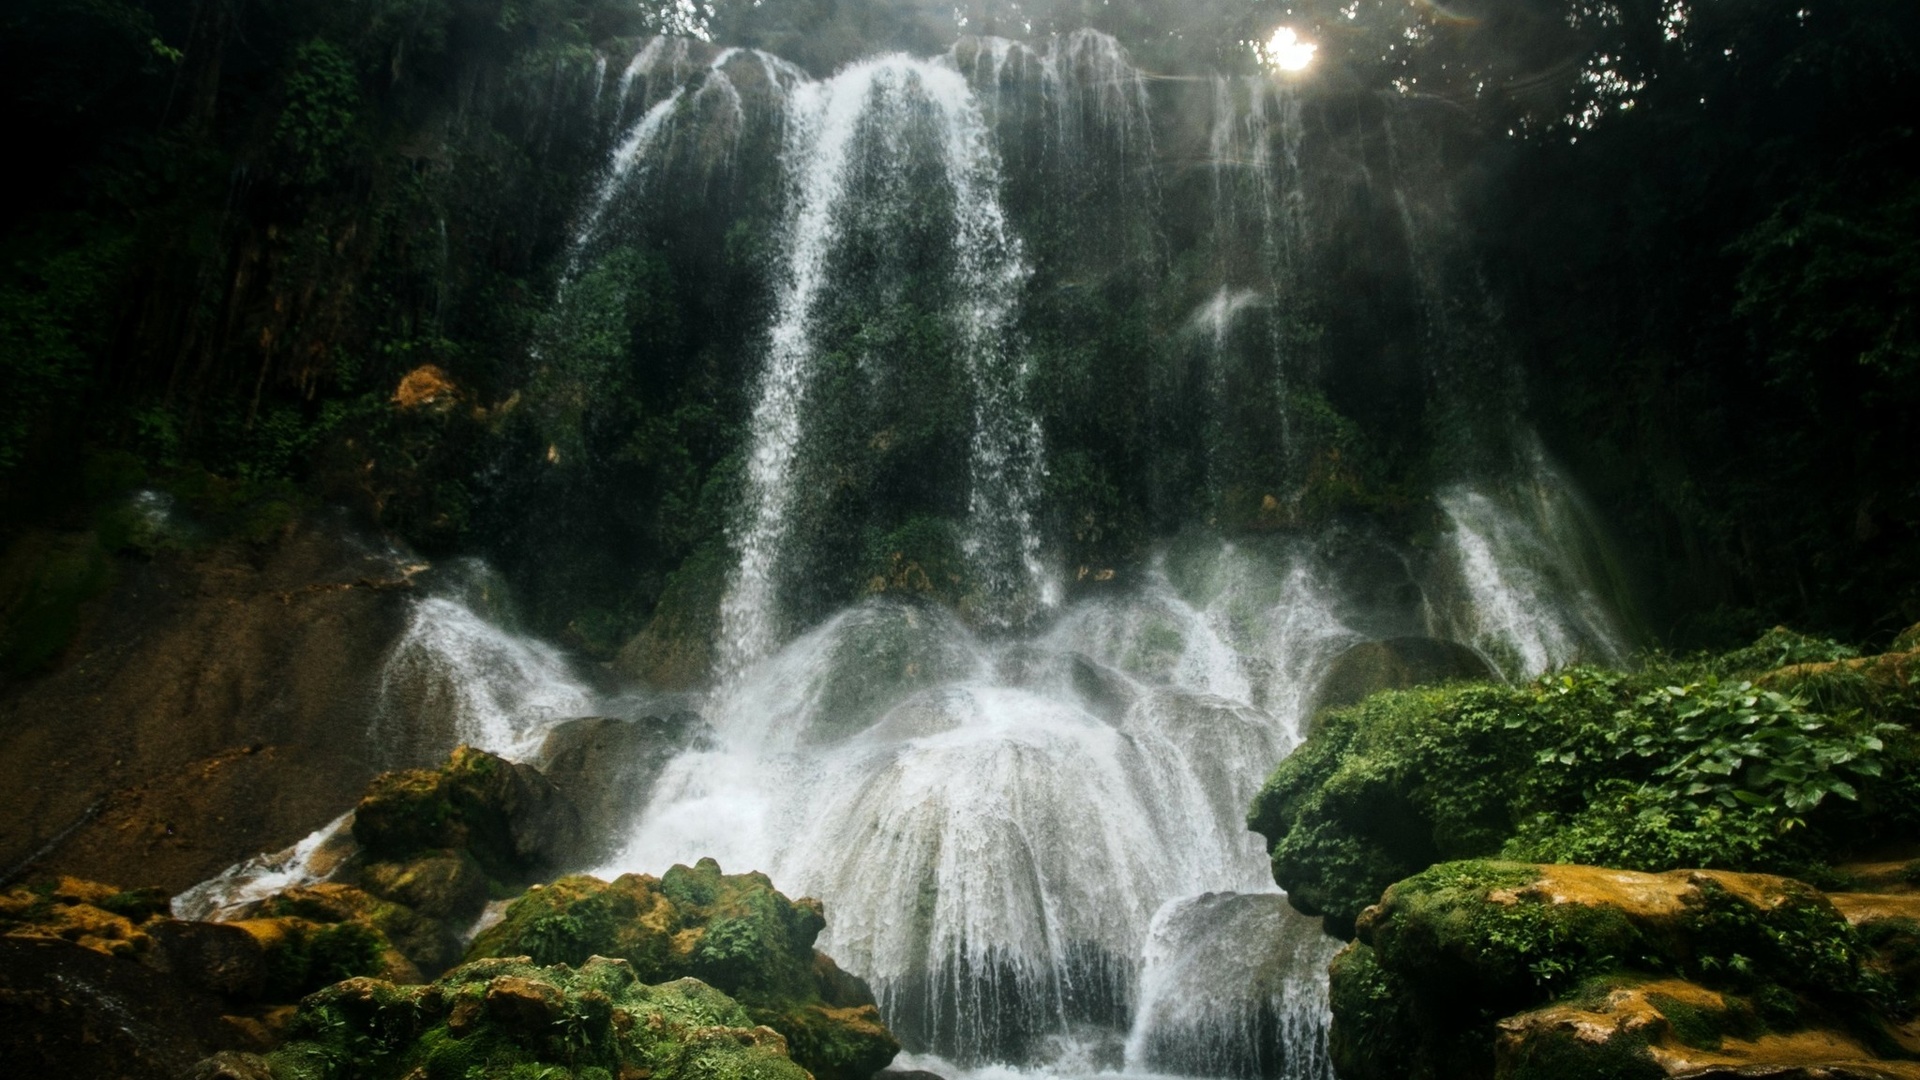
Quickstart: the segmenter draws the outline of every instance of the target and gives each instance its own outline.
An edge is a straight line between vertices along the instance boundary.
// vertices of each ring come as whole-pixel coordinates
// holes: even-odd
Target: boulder
[[[198,989],[236,1000],[259,1000],[265,995],[269,977],[266,955],[256,938],[242,929],[229,924],[167,919],[156,922],[148,929],[164,968]]]
[[[244,926],[264,942],[296,950],[297,955],[285,962],[289,970],[309,970],[315,984],[355,975],[377,975],[398,982],[421,982],[426,972],[439,973],[459,960],[460,938],[448,925],[353,886],[336,882],[289,888],[240,912],[244,917],[232,925]],[[275,1000],[293,1000],[282,991]],[[311,953],[310,961],[297,958]]]
[[[893,1059],[899,1046],[880,1020],[870,988],[812,948],[826,921],[817,900],[788,900],[761,874],[726,875],[710,858],[693,867],[675,866],[660,878],[628,874],[610,882],[574,875],[529,892],[509,906],[501,922],[483,932],[469,949],[468,960],[524,956],[536,963],[582,965],[595,956],[618,958],[630,964],[639,979],[650,982],[693,976],[736,998],[754,1022],[780,1033],[796,1061],[822,1080],[865,1080]]]
[[[144,955],[152,949],[153,941],[145,928],[158,916],[144,889],[132,894],[107,885],[71,877],[63,877],[38,887],[17,888],[0,895],[0,933],[13,937],[62,940],[108,956],[132,957]]]
[[[457,967],[428,986],[400,986],[374,979],[346,980],[306,998],[291,1027],[292,1039],[268,1058],[273,1075],[328,1075],[328,1062],[354,1060],[357,1075],[372,1080],[395,1080],[410,1076],[465,1076],[480,1068],[488,1075],[543,1075],[550,1069],[567,1075],[684,1080],[806,1080],[807,1073],[788,1057],[780,1034],[754,1025],[738,1001],[692,978],[648,986],[625,961],[594,956],[576,967],[542,967],[520,959],[485,959]]]
[[[1312,718],[1327,710],[1357,703],[1375,693],[1459,681],[1495,679],[1496,675],[1484,658],[1469,647],[1455,642],[1423,637],[1400,637],[1355,644],[1335,657],[1322,675],[1306,713]]]
[[[66,1076],[115,1078],[119,1080],[177,1080],[208,1052],[236,1048],[232,1034],[219,1019],[227,1007],[221,1000],[147,964],[59,938],[0,935],[0,1059],[9,1075],[24,1077]]]
[[[380,862],[367,864],[358,875],[359,884],[370,894],[407,907],[427,918],[462,925],[471,923],[483,910],[488,900],[488,878],[477,860],[465,849],[440,849],[426,851],[406,861]]]
[[[633,720],[602,717],[582,718],[561,722],[550,730],[534,760],[546,777],[577,809],[591,831],[610,838],[619,834],[618,826],[634,819],[650,797],[653,785],[672,758],[703,737],[707,729],[696,714],[679,712],[665,718],[649,717]],[[602,843],[585,853],[591,858],[611,854]]]
[[[583,847],[584,829],[577,809],[532,765],[511,762],[481,750],[462,745],[441,768],[393,771],[376,777],[355,809],[353,835],[372,861],[395,862],[410,860],[428,852],[465,848],[489,877],[506,882],[529,882],[554,869]]]

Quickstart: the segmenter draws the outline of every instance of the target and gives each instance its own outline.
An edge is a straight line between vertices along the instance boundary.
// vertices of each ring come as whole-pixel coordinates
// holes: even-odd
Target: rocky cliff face
[[[373,546],[322,514],[287,526],[262,541],[233,540],[195,549],[108,556],[110,578],[95,598],[75,604],[73,633],[47,672],[0,687],[0,755],[8,777],[0,789],[0,876],[69,874],[182,889],[253,853],[283,848],[347,808],[382,765],[367,733],[383,657],[403,628],[412,564],[396,553]]]

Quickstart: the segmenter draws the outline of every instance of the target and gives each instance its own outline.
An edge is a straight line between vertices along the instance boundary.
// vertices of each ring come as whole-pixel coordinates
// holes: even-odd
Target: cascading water
[[[1303,660],[1348,641],[1305,569],[1276,574],[1273,564],[1221,548],[1206,559],[1208,596],[1196,607],[1161,572],[1137,594],[1074,605],[1038,638],[986,641],[943,609],[879,600],[848,609],[758,664],[752,665],[709,705],[719,745],[681,758],[661,782],[628,847],[607,870],[660,866],[709,854],[727,865],[763,868],[785,887],[821,897],[832,916],[820,947],[873,982],[893,1025],[910,1044],[970,1062],[1041,1057],[1044,1038],[1074,1031],[1105,1045],[1108,1064],[1118,1065],[1147,931],[1163,904],[1204,891],[1271,892],[1261,847],[1240,821],[1255,786],[1297,740]],[[1257,681],[1279,708],[1255,706]],[[1312,1002],[1292,1021],[1312,1027]]]
[[[554,721],[593,713],[594,696],[573,674],[564,656],[549,644],[508,632],[456,597],[430,596],[416,602],[406,630],[388,658],[382,677],[374,724],[375,745],[382,747],[390,764],[428,765],[441,758],[452,745],[466,744],[516,758],[532,753]]]
[[[792,543],[792,510],[806,436],[805,413],[819,349],[813,325],[836,245],[858,207],[850,204],[851,179],[861,153],[899,154],[910,129],[930,118],[940,138],[940,168],[951,193],[950,237],[957,256],[954,277],[961,301],[952,313],[974,403],[968,522],[964,546],[983,595],[979,610],[989,620],[1008,623],[1055,600],[1032,517],[1040,455],[1038,423],[1024,404],[1025,364],[1010,323],[1026,271],[998,200],[999,169],[984,118],[967,82],[952,66],[895,55],[863,62],[822,83],[801,83],[786,101],[785,166],[790,190],[783,265],[757,401],[751,416],[744,517],[734,536],[739,561],[721,608],[721,670],[734,672],[776,647],[784,630],[777,573]]]
[[[1272,1077],[1326,1076],[1323,970],[1330,946],[1272,890],[1263,851],[1242,820],[1257,783],[1299,741],[1320,672],[1345,648],[1373,637],[1445,631],[1503,660],[1516,676],[1575,655],[1572,644],[1534,656],[1518,639],[1572,640],[1586,602],[1560,548],[1485,512],[1471,492],[1440,493],[1453,559],[1393,552],[1369,562],[1304,541],[1239,546],[1201,536],[1167,546],[1132,584],[1058,608],[1034,514],[1044,459],[1017,322],[1031,272],[1003,204],[1000,141],[1038,132],[1019,160],[1053,179],[1046,203],[1154,189],[1126,172],[1153,153],[1144,79],[1110,38],[1079,33],[1040,51],[999,39],[971,39],[935,62],[885,55],[819,82],[796,78],[779,98],[783,194],[771,312],[749,429],[743,511],[732,537],[738,560],[719,610],[717,686],[704,705],[716,739],[670,765],[608,874],[715,857],[727,868],[765,870],[786,890],[822,898],[830,915],[820,947],[873,984],[889,1022],[908,1045],[964,1067],[993,1062]],[[783,575],[803,548],[829,300],[856,230],[892,221],[905,203],[929,206],[954,254],[943,279],[956,298],[945,311],[971,403],[964,550],[975,585],[965,616],[935,604],[874,599],[843,609],[797,635],[781,599]],[[1222,408],[1277,409],[1285,426],[1292,340],[1270,312],[1301,301],[1305,223],[1300,106],[1289,91],[1255,79],[1225,83],[1212,140],[1217,244],[1221,284],[1191,320],[1214,354],[1208,392]],[[1254,310],[1269,315],[1251,403],[1227,379],[1229,343]],[[936,166],[924,191],[873,170],[874,154],[907,170],[929,137]],[[1615,643],[1611,628],[1595,621],[1581,642]]]
[[[1620,594],[1598,540],[1600,533],[1576,491],[1536,446],[1527,443],[1527,472],[1506,486],[1457,484],[1440,491],[1438,501],[1448,521],[1445,556],[1454,579],[1444,586],[1464,593],[1437,622],[1436,633],[1471,643],[1501,671],[1517,679],[1579,661],[1617,663],[1625,659],[1627,637],[1611,598]]]

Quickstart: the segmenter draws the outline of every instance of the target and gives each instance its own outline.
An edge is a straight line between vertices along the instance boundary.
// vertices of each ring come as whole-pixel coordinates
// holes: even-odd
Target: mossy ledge
[[[1751,1075],[1737,1070],[1763,1067],[1767,1076],[1920,1077],[1920,999],[1915,993],[1909,935],[1920,912],[1920,897],[1824,894],[1803,883],[1774,876],[1696,870],[1651,874],[1578,866],[1465,861],[1438,865],[1395,885],[1357,921],[1358,939],[1332,963],[1332,1056],[1342,1079],[1628,1080],[1639,1077]]]

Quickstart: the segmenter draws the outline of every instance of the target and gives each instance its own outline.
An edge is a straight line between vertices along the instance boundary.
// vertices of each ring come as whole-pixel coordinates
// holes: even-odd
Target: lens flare
[[[1281,71],[1293,72],[1303,70],[1309,66],[1317,50],[1317,45],[1300,38],[1294,29],[1283,26],[1278,28],[1264,45],[1259,46],[1257,50],[1265,63]]]

